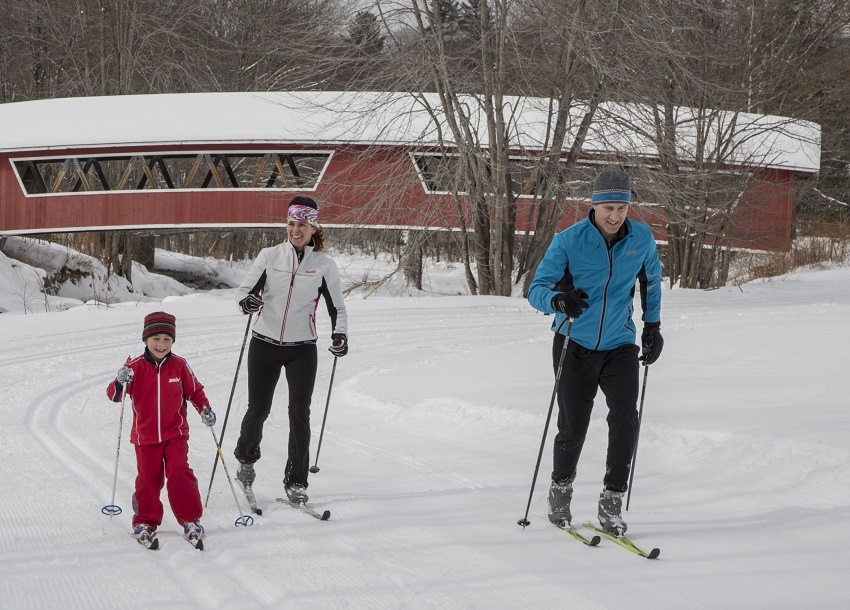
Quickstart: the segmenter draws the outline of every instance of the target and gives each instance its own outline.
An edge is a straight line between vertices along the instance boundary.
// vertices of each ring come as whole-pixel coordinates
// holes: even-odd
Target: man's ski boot
[[[624,492],[616,491],[606,489],[601,493],[598,505],[598,518],[602,529],[613,536],[619,537],[624,535],[627,529],[627,526],[621,515]]]
[[[560,527],[564,527],[569,525],[572,517],[570,507],[573,490],[572,484],[575,477],[573,477],[557,482],[553,480],[550,486],[548,497],[548,517],[550,522]]]

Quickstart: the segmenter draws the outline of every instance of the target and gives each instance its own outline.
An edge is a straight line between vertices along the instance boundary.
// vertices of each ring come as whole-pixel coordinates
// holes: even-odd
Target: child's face
[[[145,341],[145,344],[149,351],[156,360],[159,361],[166,357],[170,352],[174,341],[170,335],[163,333],[159,333],[148,337]]]

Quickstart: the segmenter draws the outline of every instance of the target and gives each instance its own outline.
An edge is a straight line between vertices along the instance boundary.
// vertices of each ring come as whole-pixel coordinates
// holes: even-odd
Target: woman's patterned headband
[[[318,227],[318,210],[312,207],[296,204],[294,205],[290,205],[288,209],[288,216],[287,220],[293,220],[300,223],[308,224],[314,227]]]

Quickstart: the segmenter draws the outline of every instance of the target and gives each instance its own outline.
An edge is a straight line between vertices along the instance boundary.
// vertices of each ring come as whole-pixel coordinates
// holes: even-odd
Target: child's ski
[[[150,550],[159,550],[159,540],[155,535],[151,536],[145,534],[137,538],[134,535],[134,539],[141,545],[146,548]]]

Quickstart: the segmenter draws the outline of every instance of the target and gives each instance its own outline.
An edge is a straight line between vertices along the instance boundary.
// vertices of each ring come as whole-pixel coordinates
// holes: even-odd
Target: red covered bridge
[[[0,234],[29,234],[60,231],[136,228],[280,226],[287,202],[297,193],[312,196],[321,203],[321,222],[327,226],[457,227],[457,208],[445,181],[453,172],[452,150],[439,150],[434,117],[441,118],[437,96],[394,93],[270,92],[177,94],[54,99],[0,105]],[[773,117],[746,115],[759,129],[743,149],[741,167],[753,172],[753,151],[763,151],[756,170],[758,186],[746,193],[736,211],[748,233],[739,239],[749,247],[786,248],[790,245],[795,181],[819,171],[819,129],[816,125]],[[651,144],[606,131],[605,125],[597,125],[586,142],[576,175],[585,185],[603,162],[627,151],[629,160],[642,159],[650,165],[656,157]],[[520,146],[513,160],[521,167],[523,156],[542,150],[548,101],[532,98],[513,98],[515,128]],[[645,198],[635,214],[654,224],[659,239],[664,241],[664,211]],[[530,199],[522,195],[525,186],[517,181],[519,230],[524,231]],[[568,225],[586,214],[586,203],[578,196],[562,224]],[[606,114],[628,111],[628,107],[610,106]]]

